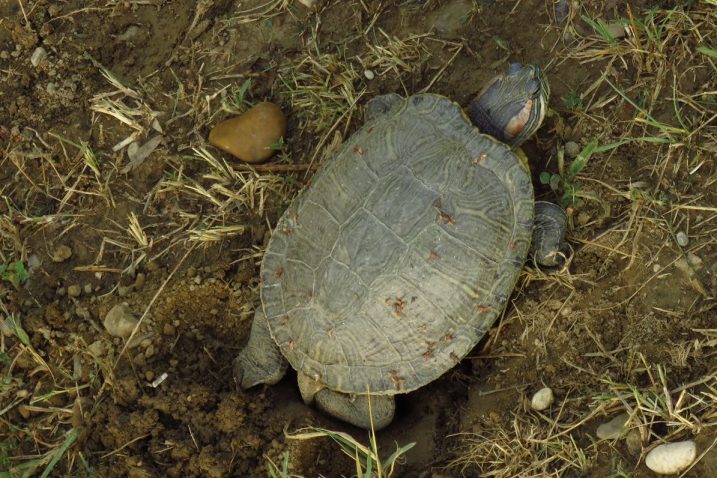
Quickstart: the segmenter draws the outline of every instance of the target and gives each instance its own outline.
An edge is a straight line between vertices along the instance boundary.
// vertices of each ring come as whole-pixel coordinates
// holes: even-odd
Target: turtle
[[[548,266],[559,265],[566,222],[565,211],[550,202],[535,202],[530,172],[515,149],[539,128],[547,108],[550,89],[539,65],[514,64],[487,84],[463,112],[460,105],[443,95],[424,93],[403,97],[396,94],[380,95],[366,103],[365,122],[318,171],[280,217],[265,250],[260,271],[261,304],[255,311],[248,342],[234,361],[234,378],[242,389],[279,382],[290,364],[296,371],[302,399],[334,417],[362,428],[379,430],[394,420],[396,395],[419,389],[451,369],[477,344],[505,308],[523,266],[531,253],[537,263]]]

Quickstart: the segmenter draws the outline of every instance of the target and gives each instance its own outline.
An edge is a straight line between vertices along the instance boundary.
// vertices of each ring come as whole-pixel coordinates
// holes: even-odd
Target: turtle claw
[[[288,364],[270,334],[266,317],[260,307],[256,312],[252,326],[249,341],[234,361],[234,379],[241,388],[246,389],[262,383],[272,385],[278,382],[283,376],[288,368]]]

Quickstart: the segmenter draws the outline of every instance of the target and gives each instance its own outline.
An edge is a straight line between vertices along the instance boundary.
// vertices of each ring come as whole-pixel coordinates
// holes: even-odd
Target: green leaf
[[[6,365],[10,363],[10,357],[6,352],[2,351],[0,351],[0,363],[4,365]]]
[[[551,173],[545,171],[540,174],[539,179],[540,183],[544,185],[546,185],[550,184],[551,177]]]
[[[8,319],[13,330],[15,334],[22,343],[27,346],[31,348],[31,345],[29,337],[22,327],[19,320],[12,315]]]
[[[0,265],[0,278],[12,283],[16,288],[20,285],[26,282],[29,278],[29,274],[22,261],[17,261],[6,264]]]
[[[583,109],[582,99],[578,93],[574,92],[570,92],[565,99],[565,106],[570,110],[575,111],[579,111]]]
[[[55,466],[62,457],[69,447],[76,441],[77,437],[77,432],[75,429],[71,429],[67,434],[64,441],[61,446],[54,450],[50,453],[52,457],[50,461],[42,474],[39,478],[47,478],[52,471]]]
[[[703,54],[717,59],[717,50],[715,49],[704,46],[699,46],[698,48],[697,46],[697,51]]]
[[[404,454],[415,446],[416,444],[415,442],[411,442],[399,448],[393,453],[384,461],[383,466],[384,470],[388,470],[388,476],[391,476],[393,472],[393,469],[399,457]]]
[[[559,189],[562,182],[562,177],[558,174],[552,174],[549,180],[549,184],[552,191],[557,192]]]
[[[595,150],[598,146],[598,140],[593,140],[583,148],[583,149],[574,160],[570,163],[569,170],[569,175],[570,181],[585,168],[591,156]]]

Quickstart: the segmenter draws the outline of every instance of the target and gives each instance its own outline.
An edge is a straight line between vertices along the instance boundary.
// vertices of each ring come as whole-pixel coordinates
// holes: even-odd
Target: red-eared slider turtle
[[[312,180],[312,185],[298,196],[279,219],[261,265],[261,305],[256,312],[249,341],[235,362],[235,378],[242,387],[275,383],[284,375],[288,363],[297,371],[302,398],[332,415],[357,426],[381,428],[391,422],[395,408],[393,396],[423,387],[453,367],[474,347],[504,309],[533,242],[537,262],[553,266],[565,226],[564,212],[548,203],[535,203],[529,172],[512,150],[540,127],[550,92],[538,66],[511,65],[507,73],[491,81],[468,107],[469,118],[450,99],[434,94],[418,94],[404,99],[397,95],[382,96],[368,102],[366,122]]]

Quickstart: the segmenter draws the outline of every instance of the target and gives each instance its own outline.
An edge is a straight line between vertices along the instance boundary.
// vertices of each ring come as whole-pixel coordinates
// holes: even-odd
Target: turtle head
[[[515,63],[510,65],[506,73],[499,74],[488,83],[470,104],[467,111],[468,115],[475,126],[482,132],[490,135],[501,141],[514,147],[518,146],[535,133],[542,123],[547,107],[549,96],[549,86],[538,65],[524,65]]]

